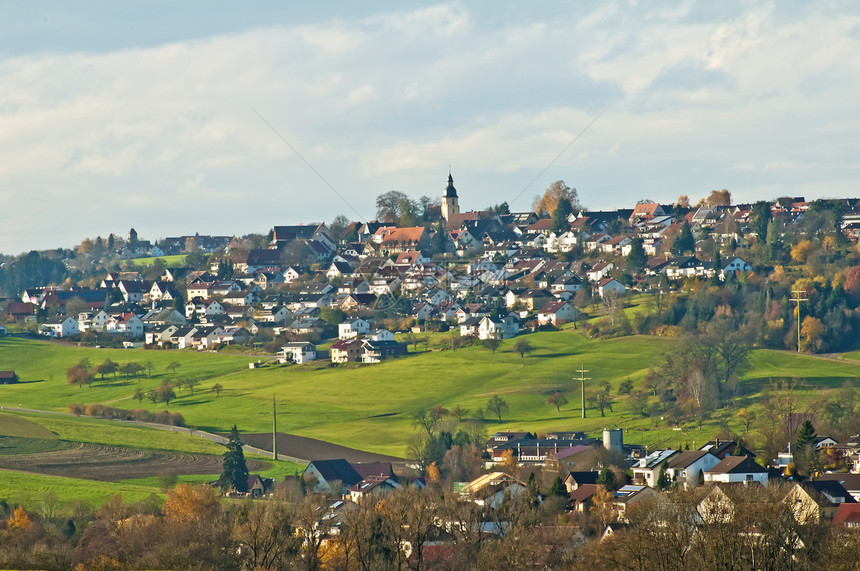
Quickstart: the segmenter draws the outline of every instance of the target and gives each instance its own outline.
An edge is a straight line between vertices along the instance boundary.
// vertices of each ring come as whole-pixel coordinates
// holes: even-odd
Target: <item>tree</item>
[[[139,405],[143,404],[142,403],[143,398],[146,396],[143,390],[138,387],[135,392],[133,396],[133,398],[139,402]]]
[[[629,394],[632,392],[633,387],[633,383],[631,379],[626,379],[621,381],[618,388],[618,395]]]
[[[717,206],[731,206],[731,193],[726,188],[721,190],[712,190],[706,201],[707,204],[712,207]]]
[[[129,380],[132,376],[136,377],[139,382],[140,376],[143,371],[144,371],[144,367],[138,363],[134,362],[130,362],[119,366],[119,372],[126,375],[126,380]]]
[[[293,524],[293,508],[288,503],[276,500],[258,502],[248,501],[240,507],[233,528],[233,536],[242,546],[241,553],[245,560],[244,569],[284,569],[290,567],[290,563],[299,550],[299,544]]]
[[[552,215],[552,220],[550,228],[550,231],[553,232],[557,235],[562,233],[569,229],[568,218],[573,211],[573,208],[569,200],[560,200]]]
[[[578,194],[575,188],[568,187],[563,180],[559,180],[552,183],[546,190],[542,197],[537,200],[535,204],[534,211],[539,214],[554,214],[559,204],[563,201],[568,201],[571,211],[581,209],[582,207],[578,199]]]
[[[171,370],[174,375],[175,375],[176,368],[180,367],[181,363],[177,361],[172,361],[167,365],[165,369],[167,370]]]
[[[660,491],[665,491],[670,486],[670,481],[667,472],[667,467],[668,463],[666,459],[661,463],[656,484],[657,489]]]
[[[238,492],[244,493],[248,491],[248,478],[249,474],[244,456],[242,442],[236,425],[233,425],[226,445],[227,449],[223,456],[222,473],[218,481],[218,485],[223,489],[232,489]]]
[[[693,252],[695,249],[695,239],[692,234],[689,224],[685,221],[681,228],[674,238],[671,247],[671,252],[673,255],[680,256],[687,252]]]
[[[648,260],[647,255],[644,250],[642,238],[634,238],[631,243],[631,250],[627,257],[626,264],[628,271],[635,273],[640,272],[645,268]]]
[[[801,329],[802,345],[801,350],[807,350],[809,349],[814,350],[818,349],[818,341],[825,331],[825,328],[822,322],[816,318],[811,316],[807,316],[803,319]]]
[[[156,396],[159,402],[164,402],[169,408],[169,402],[177,397],[173,387],[169,381],[164,381],[158,388],[155,392]]]
[[[443,417],[447,415],[449,411],[440,405],[438,405],[432,409],[428,410],[422,407],[413,416],[413,425],[423,427],[429,436],[433,435],[439,423]]]
[[[482,341],[483,346],[495,353],[498,348],[501,344],[501,342],[499,339],[489,338]]]
[[[801,425],[798,434],[796,444],[797,448],[802,448],[808,444],[812,444],[817,436],[815,429],[812,423],[809,419],[805,419]]]
[[[101,380],[104,381],[104,376],[107,374],[113,374],[115,381],[116,379],[116,373],[119,367],[117,363],[114,362],[110,359],[106,359],[105,361],[95,367],[95,372],[101,376]]]
[[[595,483],[606,487],[606,489],[613,491],[617,489],[617,482],[615,474],[613,470],[608,467],[604,467],[599,473]]]
[[[69,384],[75,384],[81,387],[85,384],[91,385],[93,375],[79,364],[68,368],[66,372],[67,379]]]
[[[597,391],[590,395],[587,399],[591,405],[600,410],[601,417],[605,416],[605,409],[608,408],[612,411],[612,407],[614,403],[610,393],[610,387],[608,383],[604,383]]]
[[[378,196],[376,200],[377,212],[377,217],[380,221],[392,223],[397,223],[406,215],[410,215],[417,209],[417,205],[405,194],[398,191],[392,190]]]
[[[528,340],[521,338],[515,342],[512,348],[514,352],[519,353],[522,359],[526,353],[533,352],[534,348]]]
[[[546,400],[546,404],[549,405],[554,406],[559,413],[560,407],[564,405],[568,404],[568,399],[560,392],[556,392]]]
[[[487,412],[496,415],[501,424],[503,412],[509,411],[509,405],[503,398],[498,395],[493,395],[488,401],[486,407]]]
[[[212,391],[215,392],[217,397],[220,397],[221,391],[223,390],[223,386],[219,383],[215,383],[211,388]]]
[[[195,387],[199,385],[200,381],[193,377],[191,377],[184,380],[184,386],[189,389],[192,395],[194,394]]]
[[[461,407],[458,403],[451,411],[451,414],[459,421],[457,422],[462,422],[465,417],[469,414],[469,409]]]
[[[757,237],[760,242],[765,242],[767,238],[767,232],[769,224],[771,220],[771,206],[769,202],[765,201],[758,201],[752,205],[750,218],[752,227],[756,233]]]
[[[568,495],[567,489],[565,487],[560,475],[557,475],[553,481],[550,487],[549,491],[549,495],[552,496],[563,497]]]

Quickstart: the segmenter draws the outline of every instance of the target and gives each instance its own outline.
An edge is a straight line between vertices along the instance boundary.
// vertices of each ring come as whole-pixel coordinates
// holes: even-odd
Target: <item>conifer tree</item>
[[[226,445],[227,450],[224,454],[222,474],[219,480],[219,486],[224,489],[234,489],[235,491],[244,493],[248,491],[248,478],[249,474],[243,452],[243,446],[238,432],[237,425],[232,425],[229,439]]]

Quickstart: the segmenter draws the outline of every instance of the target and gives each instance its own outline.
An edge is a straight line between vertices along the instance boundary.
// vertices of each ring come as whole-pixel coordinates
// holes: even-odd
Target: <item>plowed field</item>
[[[0,436],[0,468],[45,474],[103,481],[118,481],[131,478],[141,478],[165,474],[188,475],[219,474],[222,468],[222,457],[214,455],[181,453],[156,451],[55,440],[47,440]],[[247,459],[248,470],[254,472],[268,468],[268,463]]]

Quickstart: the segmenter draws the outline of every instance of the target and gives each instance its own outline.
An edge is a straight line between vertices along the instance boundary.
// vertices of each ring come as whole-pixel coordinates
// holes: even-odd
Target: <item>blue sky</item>
[[[76,245],[85,237],[125,233],[132,226],[146,239],[192,233],[242,234],[267,231],[272,225],[330,220],[338,214],[371,219],[376,195],[395,188],[414,197],[441,195],[450,163],[463,209],[479,209],[508,199],[520,211],[556,179],[577,188],[582,202],[592,208],[628,207],[642,197],[671,203],[683,193],[695,200],[715,189],[728,188],[737,202],[800,194],[808,197],[857,196],[860,117],[855,107],[860,85],[860,8],[849,2],[681,2],[540,2],[538,7],[500,2],[405,3],[169,2],[34,2],[0,2],[0,253]],[[266,125],[266,121],[335,189],[336,193]],[[591,126],[557,160],[553,161],[591,122]]]

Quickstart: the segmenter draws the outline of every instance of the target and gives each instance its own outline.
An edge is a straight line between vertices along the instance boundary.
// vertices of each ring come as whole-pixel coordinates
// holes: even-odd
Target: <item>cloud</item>
[[[124,232],[133,225],[145,238],[197,232],[230,233],[266,232],[273,224],[330,219],[340,213],[373,217],[374,196],[395,187],[417,195],[438,195],[452,163],[463,208],[479,208],[517,195],[608,105],[606,113],[524,194],[517,207],[526,208],[532,194],[563,178],[593,207],[626,206],[645,195],[661,200],[727,187],[735,197],[762,198],[808,191],[828,195],[854,193],[858,150],[854,94],[860,91],[859,16],[852,4],[833,8],[804,4],[725,4],[705,10],[697,3],[657,10],[648,3],[597,2],[510,11],[456,2],[340,19],[327,16],[296,24],[275,21],[268,26],[107,51],[26,53],[0,60],[0,194],[0,252],[77,244],[83,237]],[[333,192],[304,162],[308,161],[344,199]]]

